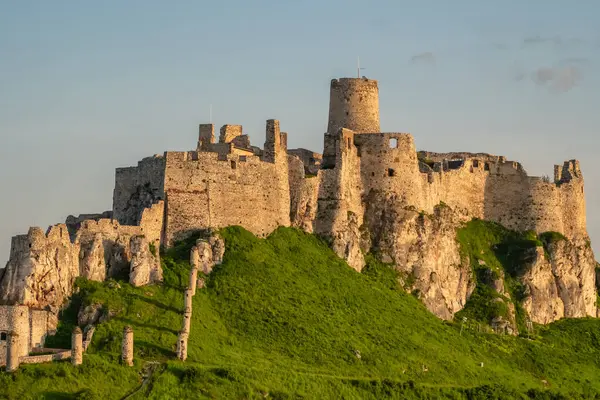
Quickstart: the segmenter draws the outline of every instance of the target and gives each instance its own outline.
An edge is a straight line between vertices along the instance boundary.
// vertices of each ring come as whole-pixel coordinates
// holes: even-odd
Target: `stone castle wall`
[[[225,160],[220,160],[217,153],[174,152],[166,154],[165,189],[166,193],[165,242],[169,244],[174,240],[182,238],[189,232],[210,227],[223,227],[231,225],[240,225],[258,235],[265,235],[271,232],[279,225],[289,226],[289,203],[290,195],[287,177],[287,162],[272,163],[264,162],[257,156],[228,155]]]
[[[140,282],[147,282],[149,264],[161,275],[159,260],[149,256],[151,246],[168,245],[200,229],[240,225],[259,236],[266,236],[279,226],[293,226],[328,237],[335,252],[359,271],[364,264],[363,252],[381,250],[407,272],[459,281],[456,285],[418,281],[417,287],[428,295],[428,307],[444,317],[461,308],[469,293],[468,267],[463,270],[454,236],[460,222],[478,218],[494,221],[516,230],[556,231],[583,243],[587,240],[583,176],[577,161],[572,160],[555,167],[554,181],[529,176],[520,164],[486,153],[449,153],[417,152],[412,135],[404,133],[380,133],[378,88],[375,80],[343,78],[331,82],[329,124],[325,134],[323,155],[304,149],[287,150],[287,133],[281,132],[278,120],[267,120],[264,149],[252,146],[241,125],[223,125],[216,143],[213,124],[200,124],[197,151],[169,152],[142,159],[136,166],[116,169],[112,212],[68,217],[67,223],[53,226],[45,233],[39,228],[31,228],[28,234],[13,237],[10,261],[0,278],[0,304],[21,304],[36,308],[48,308],[54,316],[72,292],[74,279],[79,276],[98,281],[129,271],[135,263]],[[460,267],[453,278],[439,272],[450,265]],[[439,203],[445,203],[454,211],[451,217],[440,211]],[[38,338],[45,334],[41,327],[31,336]],[[421,211],[433,218],[425,222]],[[453,291],[461,295],[453,299]]]
[[[250,153],[241,153],[233,151],[224,154],[216,152],[169,152],[165,154],[164,188],[166,201],[165,208],[164,243],[168,245],[194,231],[211,227],[223,227],[233,225],[241,225],[255,234],[263,236],[270,233],[279,226],[290,226],[290,185],[288,175],[287,137],[285,133],[280,132],[278,120],[267,120],[266,139],[263,157]],[[235,133],[241,133],[241,126],[239,130],[234,129]]]
[[[346,137],[342,143],[335,135],[327,134],[326,139],[335,151],[336,160],[328,165],[334,171],[339,163],[353,162],[354,157],[349,149],[356,149],[360,166],[351,173],[360,175],[363,199],[366,208],[376,207],[377,203],[392,200],[399,205],[413,208],[432,214],[435,206],[443,202],[461,213],[466,219],[477,218],[498,222],[509,228],[522,231],[534,230],[540,233],[548,231],[559,232],[570,238],[586,236],[585,204],[582,175],[578,163],[574,160],[565,162],[562,167],[557,167],[555,181],[529,176],[519,163],[508,161],[503,157],[480,154],[458,153],[444,154],[423,152],[429,159],[437,163],[432,168],[418,159],[413,137],[409,134],[393,133],[369,133],[357,134],[344,129]],[[333,198],[342,188],[332,187],[323,189]]]
[[[48,333],[57,327],[55,326],[49,326],[49,315],[48,311],[31,309],[26,306],[20,305],[10,306],[4,305],[0,307],[0,334],[4,340],[0,339],[0,366],[6,364],[6,351],[8,335],[12,332],[18,332],[18,353],[20,357],[27,356],[32,348],[41,348]]]
[[[123,225],[135,225],[139,223],[143,210],[164,199],[164,181],[165,159],[163,155],[154,155],[156,156],[144,158],[135,167],[117,168],[115,176],[115,186],[113,194],[113,217]]]
[[[29,309],[25,306],[0,306],[0,333],[5,340],[0,340],[0,365],[5,365],[6,361],[7,347],[7,341],[8,337],[11,332],[18,332],[18,352],[20,356],[24,356],[28,355],[29,347],[28,347],[30,331],[29,320]]]

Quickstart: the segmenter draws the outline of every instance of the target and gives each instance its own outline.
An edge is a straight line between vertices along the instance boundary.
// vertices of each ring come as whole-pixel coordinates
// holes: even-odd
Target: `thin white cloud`
[[[579,68],[573,65],[567,65],[569,66],[553,67],[541,67],[532,72],[531,77],[534,83],[541,86],[546,86],[556,92],[566,92],[578,85],[583,78],[583,74]]]
[[[431,52],[425,52],[413,56],[411,59],[411,63],[415,64],[419,63],[424,64],[435,64],[436,60],[435,55]]]

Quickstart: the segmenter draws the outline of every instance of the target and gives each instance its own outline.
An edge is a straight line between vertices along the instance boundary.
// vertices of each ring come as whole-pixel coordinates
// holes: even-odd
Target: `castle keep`
[[[13,238],[10,260],[4,270],[0,270],[0,302],[4,307],[23,306],[29,312],[20,319],[14,317],[15,308],[0,308],[0,327],[3,335],[13,329],[11,321],[39,320],[37,312],[47,312],[46,322],[31,324],[30,348],[55,327],[54,318],[72,292],[74,278],[81,276],[99,281],[129,271],[131,284],[140,285],[161,281],[162,273],[157,249],[162,245],[167,247],[201,229],[240,225],[259,236],[267,235],[280,226],[292,226],[328,237],[334,251],[358,271],[364,267],[364,253],[375,250],[383,259],[415,277],[414,285],[427,307],[441,318],[450,318],[463,307],[473,290],[472,270],[460,257],[455,230],[464,222],[477,218],[496,222],[517,231],[558,232],[567,237],[569,245],[560,249],[561,256],[550,261],[537,260],[540,273],[524,278],[530,294],[523,306],[535,322],[545,323],[564,317],[596,316],[594,277],[595,263],[586,228],[584,184],[579,162],[572,159],[554,167],[554,180],[529,176],[520,163],[489,154],[418,152],[411,134],[380,132],[378,81],[364,78],[344,78],[331,80],[329,118],[322,154],[305,149],[288,149],[287,136],[276,119],[266,121],[266,138],[262,148],[253,145],[241,125],[223,125],[216,136],[214,124],[199,124],[197,148],[189,151],[170,152],[145,158],[135,166],[116,169],[112,211],[69,218],[64,224],[55,225],[46,232],[32,227],[27,234]]]

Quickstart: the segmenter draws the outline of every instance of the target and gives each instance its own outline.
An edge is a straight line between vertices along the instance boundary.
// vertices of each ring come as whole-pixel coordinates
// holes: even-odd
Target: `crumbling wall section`
[[[577,160],[566,161],[563,166],[556,169],[554,182],[548,178],[530,177],[519,163],[505,160],[505,158],[483,154],[481,157],[458,160],[442,159],[424,173],[421,167],[421,177],[424,199],[421,209],[418,204],[413,204],[419,209],[431,213],[437,204],[445,203],[461,214],[465,220],[477,218],[498,222],[508,228],[521,231],[533,230],[539,233],[550,231],[560,232],[570,238],[587,237],[583,178]],[[434,159],[443,156],[437,153],[421,152],[421,156],[425,155]],[[456,156],[464,153],[449,153]]]
[[[360,174],[365,195],[374,200],[380,197],[383,202],[385,196],[393,196],[396,201],[405,205],[410,205],[420,209],[424,209],[424,198],[416,151],[412,135],[401,133],[378,133],[376,134],[364,134],[356,135],[356,146],[358,147],[361,167]]]
[[[270,149],[264,160],[254,155],[229,154],[224,157],[216,153],[204,152],[166,152],[165,190],[166,194],[165,211],[165,241],[168,245],[194,231],[211,227],[217,228],[233,225],[240,225],[257,235],[266,235],[278,227],[290,225],[290,190],[288,176],[288,161],[286,151],[282,144],[278,125],[271,121],[271,140],[267,134],[266,147]]]
[[[30,332],[29,309],[27,306],[17,305],[14,306],[0,305],[0,334],[5,339],[0,341],[0,366],[5,365],[6,363],[6,358],[8,341],[8,337],[11,332],[17,332],[18,334],[17,341],[18,355],[22,357],[28,355],[29,350]]]
[[[139,223],[143,211],[159,201],[164,199],[164,178],[165,160],[164,156],[158,155],[142,159],[136,167],[116,168],[115,187],[113,194],[113,217],[123,225],[135,225]]]
[[[363,268],[365,263],[361,247],[361,236],[360,229],[363,224],[364,211],[361,199],[363,189],[360,177],[361,165],[357,148],[354,143],[355,135],[353,131],[346,129],[341,129],[334,135],[329,135],[326,140],[332,140],[335,151],[335,167],[320,170],[318,176],[318,190],[317,211],[314,226],[315,233],[328,237],[336,254],[345,259],[351,267],[359,271]]]
[[[242,135],[243,129],[241,125],[223,125],[220,130],[219,143],[229,143],[233,141],[237,137]]]
[[[290,155],[288,159],[290,167],[288,172],[290,185],[290,219],[291,225],[307,232],[312,233],[314,229],[314,224],[316,217],[318,196],[320,180],[320,176],[305,176],[305,164],[296,156]]]

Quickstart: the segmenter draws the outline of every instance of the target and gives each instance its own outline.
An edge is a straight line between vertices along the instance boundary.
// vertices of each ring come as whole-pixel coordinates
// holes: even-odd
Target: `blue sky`
[[[215,125],[242,124],[255,145],[263,146],[265,119],[277,118],[289,136],[289,146],[322,150],[322,135],[326,127],[330,78],[356,75],[356,58],[360,55],[364,75],[379,80],[382,130],[413,133],[418,148],[434,151],[484,151],[520,161],[531,175],[552,175],[553,164],[577,157],[581,162],[586,181],[588,224],[593,241],[600,242],[600,172],[594,157],[599,148],[600,60],[600,1],[529,0],[309,1],[71,1],[0,1],[0,188],[0,264],[7,260],[11,236],[26,232],[30,225],[45,227],[64,220],[67,215],[111,209],[115,167],[134,165],[140,158],[167,150],[187,150],[195,147],[198,123],[208,122],[211,103]]]

